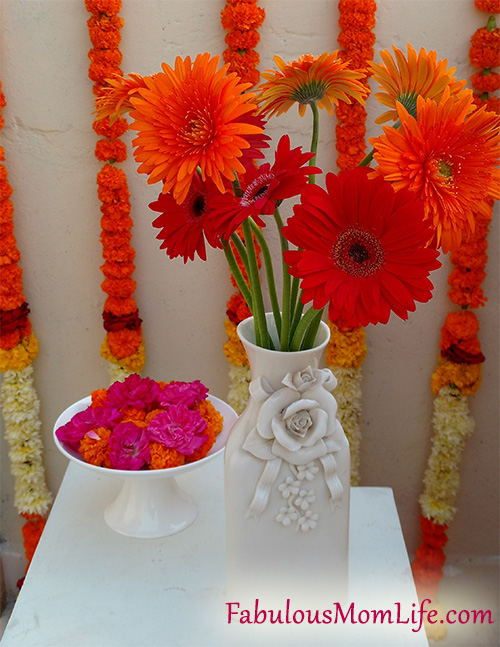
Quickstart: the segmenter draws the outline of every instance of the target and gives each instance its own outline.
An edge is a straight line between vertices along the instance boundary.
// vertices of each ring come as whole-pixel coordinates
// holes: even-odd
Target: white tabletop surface
[[[76,464],[70,464],[1,643],[3,647],[134,647],[270,645],[306,645],[423,647],[427,645],[424,628],[418,629],[418,603],[392,492],[389,488],[353,488],[351,496],[349,601],[342,604],[344,616],[353,602],[353,613],[346,621],[322,625],[289,622],[278,625],[240,624],[237,619],[228,624],[228,609],[224,591],[225,584],[223,482],[223,458],[219,457],[198,470],[177,478],[179,485],[196,499],[200,510],[195,522],[183,532],[162,539],[136,539],[120,535],[109,528],[104,521],[103,510],[121,487],[116,479],[101,477]],[[373,610],[391,612],[392,625],[386,622],[373,622]],[[324,606],[335,616],[333,601]],[[295,609],[291,599],[289,619]],[[286,594],[282,606],[285,619]],[[402,607],[397,621],[398,602]]]

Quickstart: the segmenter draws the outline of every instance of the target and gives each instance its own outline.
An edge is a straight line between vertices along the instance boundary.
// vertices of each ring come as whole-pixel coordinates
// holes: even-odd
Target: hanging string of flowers
[[[38,341],[33,332],[29,317],[30,310],[23,291],[22,270],[19,266],[21,256],[14,233],[14,207],[10,197],[13,193],[5,165],[0,163],[0,263],[2,278],[0,286],[0,366],[3,376],[0,398],[5,426],[5,436],[8,444],[11,470],[15,480],[15,506],[26,521],[22,530],[28,567],[45,525],[45,521],[52,499],[46,483],[43,461],[43,447],[41,435],[40,405],[33,381],[33,361],[38,353]],[[0,81],[0,130],[4,127],[4,121],[1,112],[6,104]],[[5,161],[4,149],[0,146],[0,161]]]
[[[101,203],[101,240],[104,263],[101,269],[105,278],[101,286],[107,296],[103,310],[103,325],[107,335],[101,347],[101,355],[107,360],[112,382],[122,381],[131,374],[140,372],[144,366],[145,356],[141,322],[137,305],[133,295],[137,284],[133,279],[135,251],[131,245],[133,221],[130,215],[131,209],[127,179],[124,171],[114,166],[127,158],[126,144],[120,139],[128,129],[127,121],[121,118],[113,119],[107,118],[93,123],[93,129],[100,138],[95,145],[95,157],[104,164],[97,176],[98,196]],[[88,76],[94,83],[93,92],[99,98],[108,84],[105,80],[121,73],[122,55],[119,48],[123,19],[118,16],[122,4],[121,0],[85,0],[86,9],[93,15],[87,22],[92,49],[88,53],[90,61]]]
[[[261,59],[255,49],[260,39],[258,31],[265,19],[265,10],[256,4],[257,0],[227,0],[225,8],[221,12],[221,25],[227,32],[225,40],[228,47],[223,53],[223,61],[230,64],[229,71],[237,73],[241,80],[255,85],[259,82],[260,74],[257,67]],[[248,359],[236,332],[237,324],[252,314],[232,275],[231,281],[236,290],[227,303],[226,318],[224,326],[228,339],[223,347],[225,355],[230,364],[229,375],[230,383],[227,398],[229,404],[240,414],[247,404],[249,393],[250,373]],[[239,267],[248,282],[245,269],[238,251],[232,247]],[[254,237],[254,245],[258,246]],[[258,255],[259,268],[261,262]]]
[[[341,321],[330,322],[331,338],[327,348],[326,361],[337,379],[335,394],[338,406],[337,415],[349,441],[351,453],[351,484],[355,486],[359,484],[361,433],[359,421],[361,410],[362,365],[366,355],[365,330],[361,327],[354,329],[344,325]],[[338,43],[342,49],[339,54],[339,58],[349,61],[349,65],[355,69],[366,70],[366,76],[359,80],[369,91],[368,80],[371,75],[367,62],[373,59],[375,38],[373,31],[375,24],[376,4],[374,0],[339,0],[339,29]],[[357,166],[365,157],[366,145],[366,111],[363,105],[357,102],[348,103],[340,102],[334,107],[337,120],[336,132],[337,166],[342,170],[349,170]]]
[[[221,12],[221,23],[223,28],[229,32],[225,37],[225,41],[228,47],[223,53],[223,61],[230,64],[229,71],[237,73],[243,83],[249,82],[254,86],[259,82],[260,76],[257,67],[260,61],[259,55],[255,48],[260,40],[260,36],[257,30],[261,27],[265,19],[265,10],[257,5],[257,0],[227,0],[225,8]]]
[[[441,330],[440,353],[435,371],[431,377],[431,385],[434,396],[433,409],[433,434],[430,454],[423,481],[424,489],[419,501],[421,508],[420,522],[421,530],[421,541],[417,549],[412,568],[419,596],[431,598],[438,613],[443,611],[436,598],[446,559],[444,548],[448,540],[446,532],[456,513],[455,504],[460,482],[459,467],[466,439],[474,431],[474,422],[470,414],[468,398],[480,389],[482,364],[485,360],[478,337],[479,321],[471,309],[486,305],[482,285],[485,275],[488,226],[492,216],[493,200],[484,201],[481,209],[474,212],[475,230],[450,256],[453,267],[448,279],[450,287],[448,297],[460,310],[449,313]],[[499,65],[499,32],[492,14],[486,27],[477,30],[471,39],[470,63],[481,70],[471,77],[472,87],[481,94],[475,93],[474,100],[477,106],[486,104],[489,110],[498,112],[498,98],[489,96],[489,92],[498,90],[500,76],[490,69]],[[446,623],[436,623],[425,627],[430,638],[438,639],[447,634]],[[475,0],[476,9],[500,12],[500,0]]]

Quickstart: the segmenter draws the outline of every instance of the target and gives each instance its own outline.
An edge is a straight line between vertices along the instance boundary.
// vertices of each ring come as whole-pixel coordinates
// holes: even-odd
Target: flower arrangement
[[[72,449],[78,451],[85,461],[96,466],[122,470],[155,470],[181,466],[204,458],[212,447],[223,426],[223,418],[207,398],[208,390],[200,381],[186,382],[173,381],[168,383],[155,381],[147,377],[142,378],[137,374],[132,374],[123,381],[117,381],[108,388],[95,391],[91,394],[91,404],[84,410],[74,415],[70,421],[56,430],[56,437]]]
[[[334,52],[305,56],[288,63],[275,56],[277,70],[262,73],[264,82],[254,91],[226,66],[218,69],[219,59],[208,54],[176,59],[174,68],[163,62],[161,72],[147,76],[113,77],[96,103],[98,119],[116,119],[128,112],[138,136],[132,141],[139,172],[148,175],[148,183],[162,183],[162,192],[150,208],[159,214],[153,222],[168,257],[206,258],[206,245],[223,249],[235,281],[254,319],[256,345],[288,352],[312,347],[325,308],[332,320],[353,327],[387,322],[392,312],[402,319],[431,298],[430,272],[440,266],[437,250],[453,251],[474,232],[473,212],[490,198],[498,198],[499,117],[495,114],[474,106],[472,93],[464,88],[466,81],[456,81],[446,61],[438,61],[435,52],[415,51],[409,44],[406,56],[394,47],[394,55],[383,51],[381,64],[369,63],[372,75],[383,90],[374,96],[389,109],[377,120],[382,123],[392,122],[379,137],[369,140],[374,149],[355,168],[326,176],[321,187],[315,180],[322,170],[316,166],[320,108],[331,112],[340,102],[364,104],[366,70],[354,70]],[[302,117],[309,107],[312,114],[312,138],[310,152],[293,146],[288,134],[282,136],[275,147],[274,161],[262,161],[270,139],[264,132],[267,119],[285,112],[296,104]],[[278,296],[272,259],[263,231],[273,220],[277,228],[282,250],[282,294]],[[256,243],[262,251],[263,266],[278,339],[272,339],[267,327]],[[280,212],[284,199],[299,199],[285,225]]]

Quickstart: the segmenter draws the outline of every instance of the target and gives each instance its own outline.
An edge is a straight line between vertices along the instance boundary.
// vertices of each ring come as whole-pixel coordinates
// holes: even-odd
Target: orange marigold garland
[[[33,382],[33,361],[38,353],[38,342],[32,330],[29,318],[30,309],[23,293],[22,270],[18,264],[21,258],[14,232],[14,207],[10,198],[13,191],[9,183],[5,165],[0,163],[0,270],[1,274],[0,295],[0,369],[3,373],[1,392],[1,402],[12,473],[15,480],[15,504],[20,514],[26,521],[22,530],[26,558],[29,565],[43,530],[52,497],[47,487],[42,459],[43,447],[41,436],[40,404]],[[5,125],[1,112],[6,104],[0,81],[0,130]],[[0,162],[5,160],[4,150],[0,146]]]
[[[475,232],[449,257],[454,267],[448,279],[449,286],[448,299],[462,309],[448,314],[441,331],[440,352],[435,372],[431,377],[431,385],[434,396],[433,433],[431,452],[424,477],[424,490],[419,500],[421,508],[421,541],[416,551],[412,569],[420,598],[428,597],[435,602],[446,559],[444,550],[447,540],[446,532],[456,513],[455,503],[459,485],[459,464],[466,439],[474,430],[474,422],[470,415],[467,398],[479,389],[481,382],[481,370],[484,359],[478,338],[479,322],[471,308],[483,307],[486,301],[481,284],[485,276],[488,225],[492,217],[493,201],[489,201],[487,210],[475,212]],[[493,74],[490,66],[494,61],[498,66],[498,32],[494,16],[490,16],[486,29],[478,29],[471,39],[470,60],[473,67],[484,68],[471,77],[473,88],[481,94],[476,94],[476,105],[483,105],[485,101],[490,109],[498,110],[498,100],[489,97],[489,92],[497,88],[498,78],[489,79]],[[500,11],[499,0],[475,0],[475,7],[485,11]],[[429,636],[436,640],[446,633],[445,625],[428,625],[426,629]],[[490,51],[496,48],[496,56]]]
[[[100,137],[95,148],[95,157],[104,164],[97,176],[98,196],[101,203],[101,239],[104,264],[101,268],[105,278],[101,286],[107,296],[103,311],[103,325],[107,335],[101,349],[101,355],[109,361],[111,381],[122,380],[132,373],[139,373],[144,365],[144,348],[141,321],[134,297],[136,283],[131,277],[135,269],[134,262],[135,252],[131,245],[133,220],[130,216],[131,209],[127,179],[124,171],[114,166],[127,158],[126,144],[119,139],[128,129],[126,119],[119,119],[113,122],[107,118],[93,124],[94,131]],[[87,22],[92,48],[88,53],[90,61],[88,76],[94,82],[93,93],[99,97],[106,91],[106,79],[122,73],[120,67],[122,56],[119,48],[123,21],[118,15],[122,5],[121,0],[85,0],[86,9],[93,15]]]
[[[265,10],[257,6],[257,0],[227,0],[225,7],[221,12],[221,23],[223,28],[228,31],[224,40],[228,47],[223,53],[223,59],[225,63],[230,63],[229,71],[237,73],[243,82],[248,82],[255,86],[259,81],[260,74],[257,68],[260,61],[259,56],[255,49],[260,39],[258,31],[265,19]],[[228,339],[223,348],[230,365],[229,375],[230,383],[228,394],[228,402],[239,414],[243,411],[248,400],[248,386],[250,381],[249,362],[244,349],[235,331],[239,322],[251,315],[249,308],[237,287],[233,277],[231,277],[232,284],[237,289],[227,303],[226,318],[224,326]],[[237,251],[233,250],[240,269],[244,274],[244,269]]]
[[[366,353],[365,332],[363,328],[351,329],[347,328],[340,322],[329,322],[331,337],[327,350],[326,360],[337,379],[335,394],[338,406],[338,417],[349,441],[351,452],[351,485],[359,485],[359,478],[361,434],[360,429],[362,366]],[[337,40],[341,48],[340,58],[350,61],[350,66],[359,70],[366,70],[366,77],[360,80],[369,92],[368,79],[370,75],[367,64],[373,57],[376,4],[374,0],[338,0],[340,34]],[[357,166],[364,157],[366,148],[366,110],[359,102],[350,103],[339,102],[335,109],[337,119],[336,134],[337,164],[340,170],[349,170]]]
[[[257,0],[227,0],[225,8],[221,12],[221,23],[223,28],[229,32],[225,37],[225,41],[228,47],[223,51],[223,59],[225,63],[230,63],[229,71],[238,74],[243,82],[248,82],[255,86],[261,77],[257,69],[260,59],[259,54],[254,50],[260,39],[258,31],[265,19],[265,10],[257,5]]]

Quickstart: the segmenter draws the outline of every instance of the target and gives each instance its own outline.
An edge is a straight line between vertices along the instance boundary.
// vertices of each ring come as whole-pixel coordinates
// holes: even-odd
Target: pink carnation
[[[110,450],[109,457],[112,468],[126,470],[138,470],[150,461],[149,439],[145,429],[137,426],[132,422],[126,422],[116,425],[109,439],[109,444]]]
[[[160,405],[165,406],[172,404],[183,404],[191,408],[206,398],[208,394],[208,389],[198,380],[191,382],[184,382],[174,381],[167,384],[161,393],[160,398]]]
[[[114,407],[98,407],[94,408],[90,406],[88,408],[75,414],[70,421],[56,430],[56,436],[60,441],[65,443],[74,449],[78,450],[81,439],[89,432],[100,427],[105,427],[112,430],[115,424],[119,423],[124,415]]]
[[[170,405],[167,410],[157,414],[150,423],[148,427],[148,431],[150,439],[167,447],[175,449],[184,455],[190,455],[200,448],[208,437],[204,432],[207,427],[207,423],[202,417],[199,411],[191,410],[184,404]]]
[[[162,390],[155,381],[149,378],[142,378],[137,374],[132,374],[126,378],[123,382],[116,382],[112,384],[108,390],[106,403],[118,408],[123,407],[128,407],[151,410],[155,405]]]

